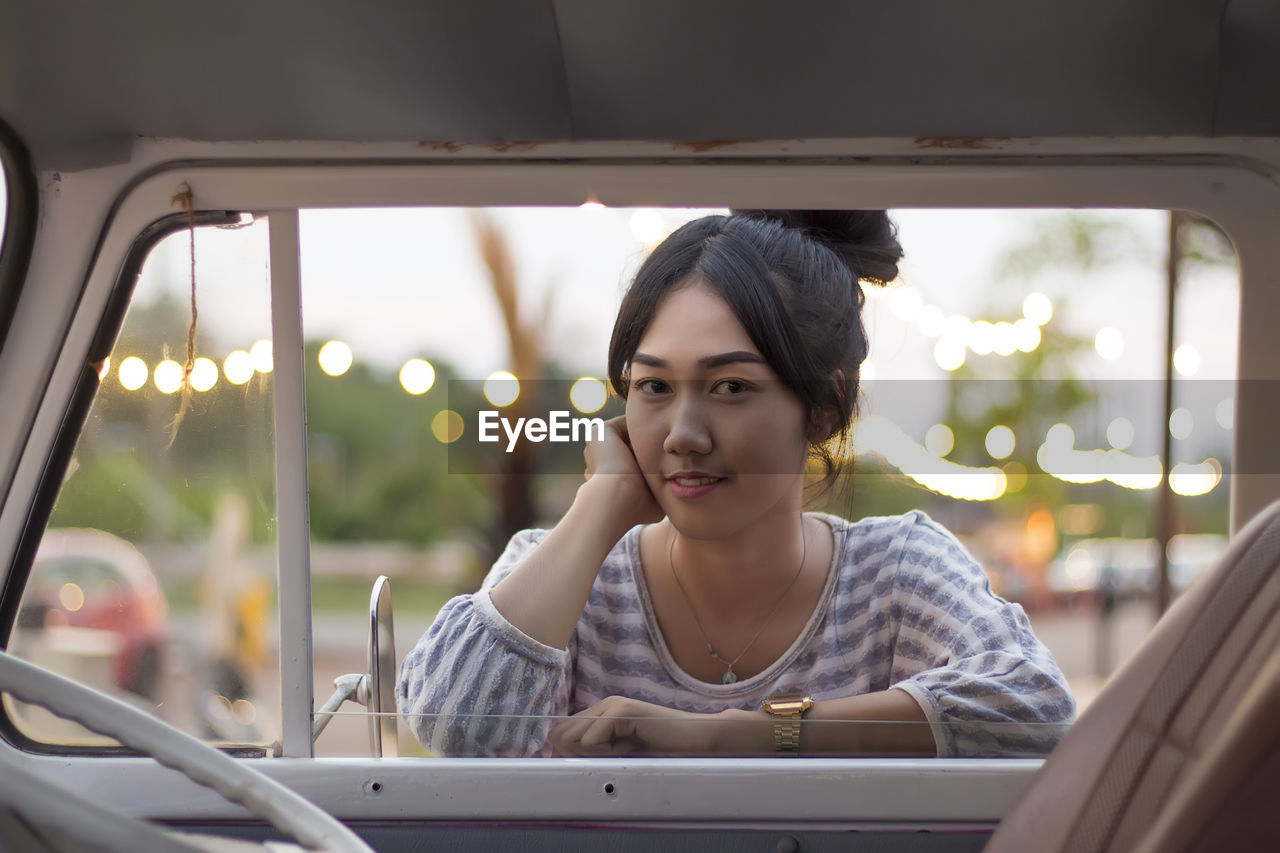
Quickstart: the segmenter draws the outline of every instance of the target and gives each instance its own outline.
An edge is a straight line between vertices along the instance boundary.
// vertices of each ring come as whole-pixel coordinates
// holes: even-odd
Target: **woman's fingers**
[[[705,754],[709,748],[702,742],[709,731],[703,725],[711,718],[620,697],[609,697],[601,702],[557,724],[548,737],[556,753],[563,755],[614,755],[653,752],[676,754]]]
[[[558,754],[573,755],[598,754],[616,754],[620,751],[634,750],[635,746],[623,733],[616,730],[617,717],[625,712],[629,700],[623,700],[616,697],[609,697],[601,702],[555,725],[549,735],[553,748]]]

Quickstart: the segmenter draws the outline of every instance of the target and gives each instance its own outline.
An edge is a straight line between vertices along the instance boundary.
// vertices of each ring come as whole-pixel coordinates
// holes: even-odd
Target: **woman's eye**
[[[748,384],[741,380],[729,379],[720,382],[713,388],[713,392],[727,395],[736,395],[741,394],[748,390]]]
[[[633,386],[636,389],[644,393],[648,393],[652,394],[664,392],[667,388],[666,384],[660,380],[652,379],[643,379],[635,382]]]

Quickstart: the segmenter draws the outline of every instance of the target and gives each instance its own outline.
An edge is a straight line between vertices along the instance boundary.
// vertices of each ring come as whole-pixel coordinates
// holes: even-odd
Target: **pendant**
[[[731,669],[726,672],[722,678],[722,684],[734,684],[738,679],[738,677]]]

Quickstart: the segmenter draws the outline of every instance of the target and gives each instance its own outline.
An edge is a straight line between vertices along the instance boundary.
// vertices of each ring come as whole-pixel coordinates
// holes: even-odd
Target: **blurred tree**
[[[547,324],[552,288],[548,288],[541,316],[533,322],[522,316],[515,263],[510,243],[491,217],[477,210],[472,218],[478,251],[488,273],[488,282],[500,309],[506,331],[512,372],[520,382],[520,393],[516,401],[503,410],[503,416],[512,420],[541,414],[541,392],[545,371],[542,333]],[[497,560],[512,534],[535,524],[537,513],[534,497],[534,478],[544,445],[520,440],[510,452],[486,454],[481,467],[497,501],[498,512],[487,537],[488,563]]]

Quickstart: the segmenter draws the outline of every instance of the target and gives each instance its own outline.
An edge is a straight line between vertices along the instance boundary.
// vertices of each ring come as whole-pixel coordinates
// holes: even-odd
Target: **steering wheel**
[[[226,800],[241,805],[308,848],[333,853],[373,853],[370,847],[346,826],[311,802],[265,774],[127,704],[0,650],[0,690],[24,702],[35,704],[98,733],[107,735],[220,794]],[[65,832],[73,834],[66,826],[84,812],[61,808],[58,820]],[[149,828],[154,828],[137,818],[125,818]]]

